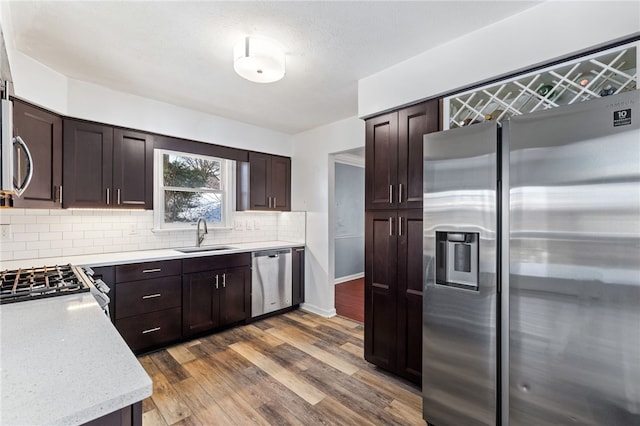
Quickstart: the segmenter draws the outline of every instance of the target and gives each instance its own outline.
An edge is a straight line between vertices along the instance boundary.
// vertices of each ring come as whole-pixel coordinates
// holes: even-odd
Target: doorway
[[[332,207],[333,211],[334,282],[335,288],[335,308],[337,314],[360,322],[364,322],[364,171],[364,148],[338,153],[334,157],[334,186]]]

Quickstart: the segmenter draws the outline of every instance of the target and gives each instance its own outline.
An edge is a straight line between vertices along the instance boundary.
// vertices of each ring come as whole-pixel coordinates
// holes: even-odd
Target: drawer
[[[176,307],[181,307],[181,276],[172,276],[153,279],[120,283],[116,284],[116,307],[115,311],[117,319],[143,314]]]
[[[251,264],[251,253],[240,253],[238,254],[221,255],[202,257],[188,258],[183,260],[183,273],[188,273],[210,271],[218,269],[233,268],[233,267],[250,266]]]
[[[116,327],[125,341],[133,351],[137,351],[163,345],[179,339],[181,336],[181,308],[174,308],[166,310],[159,311],[132,317],[116,320]]]
[[[177,259],[178,260],[170,260],[121,265],[116,266],[116,283],[147,279],[181,274],[181,260]]]

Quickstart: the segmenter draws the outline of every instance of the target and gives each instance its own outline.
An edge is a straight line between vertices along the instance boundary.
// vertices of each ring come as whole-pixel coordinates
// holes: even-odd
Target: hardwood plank
[[[195,416],[205,424],[234,425],[233,421],[224,411],[205,389],[200,382],[193,378],[188,378],[181,382],[174,385],[174,387],[180,394],[189,396],[185,401]]]
[[[393,400],[385,409],[385,411],[400,419],[407,425],[426,425],[426,422],[422,419],[422,415],[410,407],[397,400]]]
[[[364,349],[362,346],[358,346],[353,344],[349,342],[346,343],[340,346],[340,348],[352,354],[357,357],[362,358],[364,357]]]
[[[145,356],[138,357],[138,360],[148,375],[152,377],[158,374],[161,374],[161,372],[153,362],[149,356],[150,355],[143,355]]]
[[[349,281],[335,285],[335,294],[334,298],[336,311],[337,315],[352,319],[360,322],[364,322],[364,278],[360,278],[358,279]]]
[[[149,355],[149,357],[171,384],[176,383],[189,377],[189,375],[175,359],[165,350],[155,352]]]
[[[289,327],[289,328],[282,330],[269,329],[268,332],[278,338],[323,362],[348,375],[351,375],[358,371],[358,367],[328,352],[313,345],[312,340],[303,334]]]
[[[328,418],[330,418],[338,424],[345,425],[353,424],[362,425],[373,425],[373,423],[367,419],[336,401],[334,398],[328,396],[318,403],[319,404],[315,407],[317,411]]]
[[[161,415],[167,424],[171,425],[182,419],[190,416],[192,412],[178,393],[169,382],[163,374],[158,374],[152,377],[153,385],[153,391],[152,398],[157,407]]]
[[[421,392],[416,386],[372,365],[363,359],[362,324],[343,318],[325,318],[299,310],[199,338],[152,354],[142,356],[138,359],[154,381],[154,395],[143,402],[144,425],[213,425],[232,426],[249,424],[268,425],[314,425],[341,426],[345,424],[408,425],[423,425]]]
[[[167,348],[167,352],[180,364],[183,364],[187,362],[195,360],[197,358],[188,349],[185,345],[180,344]]]
[[[234,350],[262,369],[269,374],[275,379],[294,392],[310,404],[314,405],[321,401],[326,395],[307,383],[301,380],[296,376],[251,347],[245,343],[236,343],[230,346]]]
[[[167,424],[157,409],[154,409],[143,413],[142,417],[142,421],[144,426],[168,426]]]
[[[395,383],[385,380],[381,377],[374,374],[369,371],[361,369],[351,377],[382,391],[389,396],[395,396],[396,399],[415,410],[422,411],[422,398],[418,391],[412,392],[407,390]]]

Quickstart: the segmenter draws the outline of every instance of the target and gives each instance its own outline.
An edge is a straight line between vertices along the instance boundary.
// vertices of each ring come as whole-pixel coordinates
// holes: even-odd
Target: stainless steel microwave
[[[28,187],[32,179],[34,166],[31,154],[27,145],[20,136],[14,136],[13,131],[13,105],[8,96],[8,87],[5,83],[3,94],[1,101],[0,146],[0,190],[5,193],[10,193],[20,197]]]

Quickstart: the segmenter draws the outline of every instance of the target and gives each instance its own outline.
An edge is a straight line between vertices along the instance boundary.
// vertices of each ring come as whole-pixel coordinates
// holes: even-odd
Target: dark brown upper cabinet
[[[291,158],[253,152],[249,152],[249,163],[238,163],[237,170],[237,210],[260,210],[291,211]]]
[[[25,141],[33,158],[33,176],[30,184],[21,197],[14,197],[14,206],[22,208],[37,208],[50,209],[61,208],[62,160],[62,117],[18,100],[13,99],[13,115],[14,133]]]
[[[410,208],[422,208],[422,172],[423,135],[439,130],[439,112],[437,99],[366,120],[366,173],[365,204],[366,210],[386,210]]]
[[[151,135],[139,132],[113,128],[106,125],[69,119],[64,119],[64,139],[63,182],[64,188],[63,207],[108,208],[136,208],[153,209],[153,140]]]

